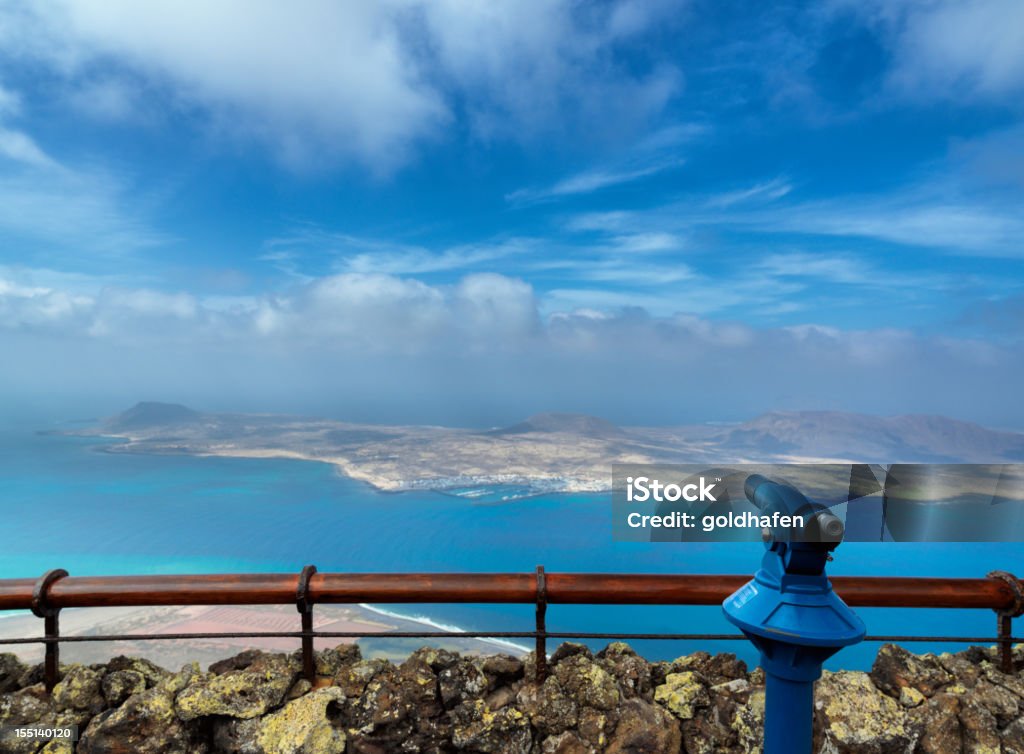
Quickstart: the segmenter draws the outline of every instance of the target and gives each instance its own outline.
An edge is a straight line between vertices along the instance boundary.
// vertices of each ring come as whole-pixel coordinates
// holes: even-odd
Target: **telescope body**
[[[825,563],[842,538],[843,522],[825,508],[811,502],[792,486],[774,482],[759,475],[750,475],[744,487],[749,500],[765,514],[780,513],[805,517],[806,527],[766,530],[766,551],[756,576],[722,603],[726,618],[739,628],[760,652],[761,665],[766,672],[765,754],[810,754],[813,718],[813,684],[820,676],[823,663],[843,647],[861,642],[867,632],[862,621],[835,593],[825,573]]]

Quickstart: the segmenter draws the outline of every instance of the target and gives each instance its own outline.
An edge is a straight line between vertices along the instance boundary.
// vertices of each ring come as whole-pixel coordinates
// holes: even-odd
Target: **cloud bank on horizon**
[[[547,0],[495,4],[465,0],[268,4],[55,0],[29,5],[0,0],[0,333],[5,391],[12,403],[87,395],[113,408],[142,397],[197,401],[210,407],[343,412],[365,419],[498,423],[537,410],[578,410],[636,422],[742,418],[767,409],[804,408],[943,413],[1004,426],[1024,427],[1015,384],[1024,362],[1024,6],[1014,0],[788,3],[617,0],[591,5]]]

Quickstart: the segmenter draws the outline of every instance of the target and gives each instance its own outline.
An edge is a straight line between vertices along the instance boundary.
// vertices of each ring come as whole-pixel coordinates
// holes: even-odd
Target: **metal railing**
[[[546,618],[548,604],[633,605],[718,605],[751,578],[744,575],[681,575],[546,573],[541,565],[532,573],[418,573],[360,574],[318,573],[314,566],[307,566],[298,574],[244,574],[71,577],[62,569],[51,570],[39,578],[0,580],[0,610],[30,610],[45,621],[43,636],[0,640],[0,645],[45,644],[44,677],[48,691],[58,682],[60,643],[146,640],[251,638],[295,638],[301,641],[304,674],[312,680],[315,674],[314,638],[363,638],[366,633],[313,631],[313,612],[315,604],[402,603],[514,603],[535,605],[535,631],[465,631],[389,632],[384,635],[395,638],[471,638],[534,639],[538,680],[546,676],[547,639],[614,639],[729,640],[744,639],[740,634],[548,632]],[[834,577],[830,580],[838,594],[852,607],[954,608],[995,610],[997,617],[996,637],[950,636],[867,636],[868,641],[985,643],[998,645],[1002,671],[1013,671],[1012,644],[1024,640],[1012,636],[1012,619],[1024,613],[1024,584],[1011,574],[995,570],[985,578]],[[206,605],[266,605],[295,604],[301,617],[301,631],[95,635],[60,636],[59,615],[62,608]]]

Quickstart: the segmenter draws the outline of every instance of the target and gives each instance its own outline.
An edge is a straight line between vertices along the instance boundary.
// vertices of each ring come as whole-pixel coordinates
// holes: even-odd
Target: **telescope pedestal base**
[[[810,754],[812,745],[813,701],[814,681],[795,681],[766,672],[765,727],[764,754]]]

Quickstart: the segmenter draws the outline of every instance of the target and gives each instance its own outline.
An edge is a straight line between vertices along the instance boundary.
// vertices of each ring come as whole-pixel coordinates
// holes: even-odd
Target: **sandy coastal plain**
[[[62,636],[137,635],[150,634],[292,632],[301,630],[299,614],[293,606],[240,606],[107,607],[62,610],[60,618]],[[314,612],[314,630],[324,632],[347,632],[360,634],[359,638],[322,638],[315,641],[316,650],[349,643],[359,643],[364,657],[402,658],[427,642],[469,654],[491,653],[501,651],[519,655],[525,654],[516,644],[453,637],[442,640],[389,637],[389,632],[436,632],[440,628],[427,622],[381,613],[368,605],[317,605]],[[61,645],[61,662],[89,664],[106,661],[117,655],[144,656],[164,667],[176,668],[196,660],[203,667],[249,648],[278,652],[290,652],[299,648],[299,639],[290,637],[258,638],[238,638],[210,639],[137,639],[108,642],[68,642]],[[7,613],[0,620],[0,639],[42,636],[42,620],[27,612]],[[12,652],[25,662],[39,662],[44,655],[41,644],[0,645],[0,652]]]

